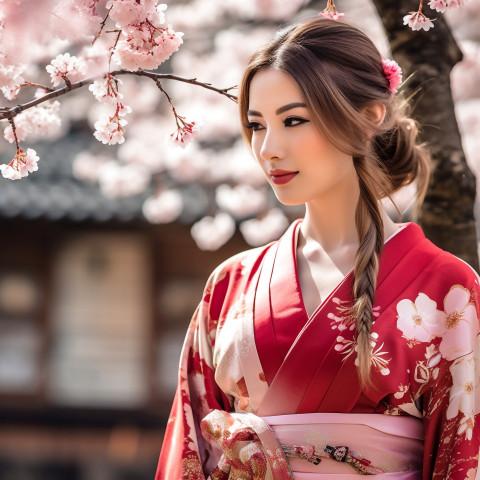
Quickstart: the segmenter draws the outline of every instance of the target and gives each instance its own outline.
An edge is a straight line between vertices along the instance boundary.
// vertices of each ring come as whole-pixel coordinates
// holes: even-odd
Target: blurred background
[[[91,134],[102,107],[85,88],[60,99],[61,130],[43,132],[29,144],[40,156],[39,171],[17,182],[0,179],[0,480],[153,480],[165,425],[176,385],[178,360],[186,328],[211,271],[230,255],[277,238],[292,220],[302,215],[302,208],[280,208],[242,142],[235,103],[222,96],[192,85],[168,82],[164,84],[180,114],[204,124],[197,141],[183,150],[166,144],[163,139],[176,127],[167,103],[151,80],[125,77],[121,91],[134,111],[126,129],[126,144],[113,147],[102,146]],[[184,34],[184,44],[160,70],[198,79],[221,88],[237,85],[250,54],[271,37],[278,26],[317,14],[327,2],[176,0],[168,2],[167,21]],[[453,69],[452,82],[457,117],[469,166],[479,173],[480,59],[477,0],[473,0],[463,8],[449,13],[448,20],[465,59]],[[367,0],[337,0],[337,7],[349,22],[358,25],[372,37],[385,57],[392,57],[376,8]],[[229,214],[208,225],[195,234],[190,228],[206,216],[221,212]],[[175,191],[176,198],[164,200],[160,206],[148,208],[146,202],[166,191]],[[0,145],[1,163],[8,163],[13,156],[13,146],[2,140]],[[405,209],[411,204],[412,190],[399,195]],[[252,190],[234,191],[237,184],[250,184]]]

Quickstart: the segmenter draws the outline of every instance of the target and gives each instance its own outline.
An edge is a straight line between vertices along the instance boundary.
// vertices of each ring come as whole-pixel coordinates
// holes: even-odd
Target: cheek
[[[306,132],[306,134],[300,136],[297,140],[297,145],[301,151],[307,154],[314,155],[318,155],[322,156],[329,153],[329,144],[317,135],[312,132]]]
[[[261,165],[262,163],[260,154],[262,146],[262,142],[258,135],[254,135],[252,136],[251,147],[252,153],[254,157],[255,160]]]

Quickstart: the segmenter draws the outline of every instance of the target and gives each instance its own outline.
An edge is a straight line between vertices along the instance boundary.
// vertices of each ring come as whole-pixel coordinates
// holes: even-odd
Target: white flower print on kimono
[[[442,338],[439,348],[441,355],[448,360],[452,360],[471,353],[473,348],[472,341],[475,336],[471,334],[473,329],[478,329],[478,324],[475,306],[470,301],[470,291],[461,286],[457,285],[450,289],[444,300],[445,318],[438,333]]]
[[[451,365],[450,369],[453,384],[450,391],[449,404],[446,414],[446,419],[451,419],[457,416],[461,412],[466,416],[461,422],[458,433],[466,432],[466,438],[471,440],[475,413],[474,408],[475,400],[474,396],[475,390],[475,362],[472,356],[468,358],[463,358]]]
[[[439,333],[439,324],[444,323],[445,314],[437,309],[437,304],[423,293],[419,293],[415,301],[415,303],[408,299],[401,300],[397,305],[397,311],[398,315],[397,326],[402,332],[404,337],[411,340],[416,340],[422,342],[429,342]]]

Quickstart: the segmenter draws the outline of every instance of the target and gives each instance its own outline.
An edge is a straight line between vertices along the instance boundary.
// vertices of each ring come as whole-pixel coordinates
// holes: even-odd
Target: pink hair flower
[[[398,87],[401,83],[402,79],[402,72],[400,67],[396,61],[388,59],[382,59],[382,63],[383,69],[385,76],[389,82],[388,90],[394,95],[397,91]]]
[[[318,14],[321,16],[335,20],[337,20],[343,17],[344,15],[344,13],[335,12],[335,13],[323,11]]]

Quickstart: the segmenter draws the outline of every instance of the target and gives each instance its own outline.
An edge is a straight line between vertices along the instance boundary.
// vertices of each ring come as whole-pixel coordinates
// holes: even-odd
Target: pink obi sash
[[[281,445],[313,445],[316,451],[321,451],[327,446],[346,446],[370,465],[384,471],[375,475],[377,479],[386,479],[418,480],[422,478],[423,447],[424,429],[422,420],[413,417],[370,414],[312,413],[263,417],[264,421],[269,424]],[[292,457],[289,461],[295,480],[343,480],[358,479],[359,472],[346,463],[329,458],[321,458],[321,462],[317,465],[298,457]]]
[[[237,414],[216,410],[202,420],[202,431],[205,437],[215,441],[223,449],[223,456],[218,466],[209,478],[213,480],[257,479],[262,480],[352,480],[363,474],[375,475],[379,480],[422,480],[423,443],[424,433],[422,420],[412,417],[377,414],[365,414],[313,413],[259,417],[253,414]]]

